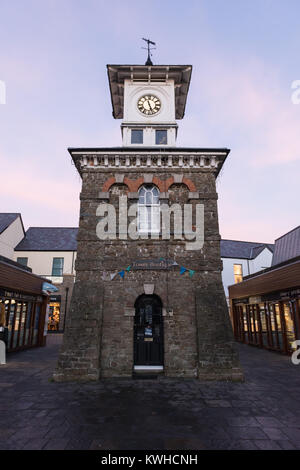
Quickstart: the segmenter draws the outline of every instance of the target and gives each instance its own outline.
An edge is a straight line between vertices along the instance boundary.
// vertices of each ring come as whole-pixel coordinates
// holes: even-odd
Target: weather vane
[[[142,40],[143,40],[147,43],[147,47],[142,47],[143,49],[147,49],[148,53],[148,57],[146,62],[145,65],[147,65],[152,66],[153,64],[151,60],[151,57],[152,55],[150,51],[157,48],[153,47],[150,47],[150,44],[155,46],[157,44],[149,39],[142,38]]]

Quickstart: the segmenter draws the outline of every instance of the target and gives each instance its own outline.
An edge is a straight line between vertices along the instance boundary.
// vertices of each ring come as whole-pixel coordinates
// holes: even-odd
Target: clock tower
[[[108,65],[107,70],[114,119],[121,119],[122,146],[91,148],[69,148],[69,152],[82,179],[82,184],[75,283],[57,368],[54,373],[54,380],[98,380],[103,377],[133,377],[139,374],[163,374],[170,377],[188,377],[203,380],[243,380],[231,326],[221,278],[220,240],[216,188],[216,179],[229,153],[228,148],[176,147],[178,123],[184,116],[192,69],[192,65],[153,65],[149,59],[145,65]]]
[[[176,120],[183,119],[192,69],[190,65],[182,66],[178,65],[158,66],[141,66],[107,65],[112,101],[114,118],[122,120],[121,128],[122,134],[122,141],[124,146],[151,146],[155,148],[159,146],[168,147],[174,147],[176,143],[177,131],[178,126]]]

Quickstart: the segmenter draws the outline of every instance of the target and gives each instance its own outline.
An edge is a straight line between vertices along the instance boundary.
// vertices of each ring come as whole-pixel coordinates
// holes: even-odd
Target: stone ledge
[[[214,200],[218,200],[218,194],[216,193],[207,193],[199,191],[198,194],[199,192],[199,199],[205,199]]]
[[[129,192],[127,196],[129,200],[130,199],[138,199],[139,197],[139,193],[137,192]]]
[[[217,381],[240,382],[244,382],[245,380],[244,374],[241,368],[237,367],[222,369],[224,368],[202,367],[198,367],[198,380],[203,381]]]
[[[199,199],[199,192],[197,191],[195,192],[189,192],[188,197],[188,199]]]
[[[109,199],[109,192],[99,192],[98,195],[98,199]]]

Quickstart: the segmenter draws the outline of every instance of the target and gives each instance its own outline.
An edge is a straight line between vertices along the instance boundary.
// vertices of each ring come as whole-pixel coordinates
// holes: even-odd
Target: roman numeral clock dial
[[[145,95],[139,99],[137,104],[139,111],[146,115],[153,115],[157,113],[160,109],[161,107],[161,103],[159,99],[156,96],[152,95]]]

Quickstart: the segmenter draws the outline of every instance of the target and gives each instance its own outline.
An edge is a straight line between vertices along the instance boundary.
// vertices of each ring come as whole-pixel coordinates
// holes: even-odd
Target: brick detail
[[[169,188],[174,182],[174,176],[170,177],[165,180],[162,180],[156,176],[154,176],[152,182],[159,188],[160,192],[167,192]],[[123,184],[128,186],[130,192],[138,192],[139,188],[144,184],[144,177],[141,177],[135,180],[132,180],[125,176]],[[107,192],[112,185],[116,183],[116,177],[109,177],[105,182],[102,188],[102,192]],[[190,192],[196,192],[196,186],[189,178],[183,177],[182,184],[185,184],[188,188]]]
[[[111,177],[107,179],[103,185],[102,190],[102,192],[106,192],[109,191],[110,187],[114,184],[116,183],[116,181],[115,177]]]
[[[132,180],[126,177],[124,179],[124,184],[125,184],[129,187],[129,191],[132,192],[138,192],[139,187],[144,183],[144,179],[145,178],[141,177],[135,180]]]
[[[162,180],[159,178],[155,176],[153,179],[153,184],[154,184],[159,188],[160,192],[166,192],[171,184],[173,184],[175,178],[171,177],[166,180]]]
[[[189,178],[183,177],[183,182],[182,180],[183,184],[184,184],[188,187],[190,192],[196,192],[197,190],[196,186],[195,185]]]

